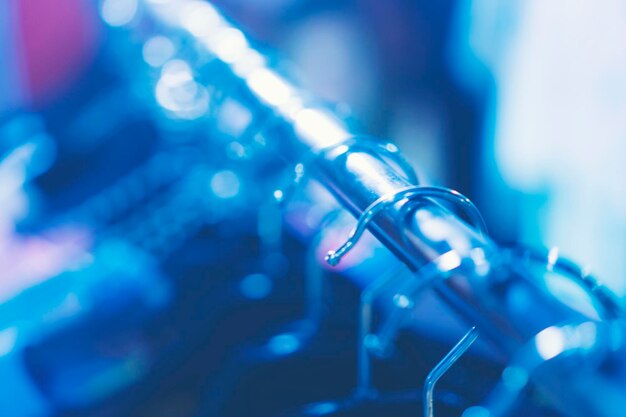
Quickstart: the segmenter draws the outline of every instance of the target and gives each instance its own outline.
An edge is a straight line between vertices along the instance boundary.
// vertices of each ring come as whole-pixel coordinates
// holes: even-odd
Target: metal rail
[[[511,262],[493,242],[438,202],[437,196],[419,195],[415,198],[393,198],[418,184],[412,184],[384,154],[358,144],[358,140],[345,123],[275,70],[267,58],[256,50],[245,35],[208,3],[198,0],[143,0],[139,12],[147,23],[135,26],[143,36],[166,35],[188,49],[190,58],[172,59],[162,66],[156,96],[182,81],[206,92],[221,91],[222,95],[235,94],[245,105],[263,111],[263,122],[254,134],[267,140],[283,159],[293,164],[302,162],[307,172],[333,194],[339,202],[356,217],[363,215],[376,201],[385,200],[393,202],[369,218],[368,229],[416,274],[416,279],[428,279],[437,274],[434,287],[445,300],[493,342],[500,354],[511,360],[542,332],[563,323],[610,320],[617,332],[622,333],[623,322],[592,293],[564,278],[571,285],[564,290],[550,266],[555,260],[546,258],[546,267],[538,270],[537,264],[527,265],[518,260]],[[559,372],[543,373],[537,385],[545,388],[556,403],[570,402],[574,407],[565,407],[571,415],[616,416],[616,410],[626,410],[626,396],[613,396],[614,392],[626,389],[626,375],[592,366],[559,385],[549,375],[563,377],[564,367]],[[161,103],[166,110],[183,119],[194,117],[195,113],[179,103]],[[604,338],[595,340],[596,346],[604,347],[613,342],[610,355],[624,351],[624,342]],[[581,378],[589,378],[611,388],[598,391],[583,384]],[[213,97],[206,106],[213,115],[220,102]],[[201,77],[195,78],[189,68],[204,67]],[[572,291],[578,298],[571,303]],[[558,347],[559,340],[548,341]],[[610,401],[600,400],[610,394]]]

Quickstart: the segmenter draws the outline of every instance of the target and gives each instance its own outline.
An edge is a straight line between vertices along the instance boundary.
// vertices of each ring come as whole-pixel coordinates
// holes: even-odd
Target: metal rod
[[[476,327],[472,327],[463,337],[430,372],[427,376],[424,386],[423,397],[424,417],[434,417],[434,389],[437,382],[464,353],[468,350],[478,337],[479,333]]]
[[[357,218],[377,200],[414,186],[384,158],[369,150],[344,144],[354,135],[344,122],[295,86],[269,64],[267,59],[254,48],[243,32],[223,17],[213,6],[202,0],[142,0],[141,16],[153,20],[147,25],[138,25],[138,32],[151,32],[150,36],[164,33],[181,39],[180,44],[192,49],[188,59],[200,59],[198,66],[206,67],[210,61],[212,74],[207,74],[188,91],[199,91],[199,107],[166,103],[160,103],[168,111],[180,114],[181,118],[192,118],[207,105],[207,91],[220,90],[220,84],[226,84],[251,106],[260,109],[267,121],[255,135],[271,143],[282,159],[294,163],[308,159],[311,154],[317,154],[311,170],[314,178],[335,196],[338,201]],[[434,285],[439,294],[471,324],[478,325],[485,336],[492,341],[500,354],[509,360],[527,342],[544,329],[556,324],[586,317],[593,319],[603,318],[592,293],[588,302],[581,298],[576,303],[586,303],[584,308],[570,304],[530,269],[510,268],[500,262],[499,247],[431,198],[406,204],[399,202],[381,212],[368,225],[368,230],[413,271],[435,260],[442,272],[455,271],[445,275]],[[192,76],[186,63],[178,61],[166,71],[164,66],[156,91],[158,100],[174,83],[187,82]],[[572,386],[570,391],[559,388],[561,398],[574,397],[587,400],[596,411],[606,406],[589,393]],[[611,379],[610,383],[626,389],[626,378],[603,375],[598,371],[594,376]],[[626,410],[626,396],[622,404]]]
[[[310,168],[313,177],[335,196],[338,201],[357,218],[376,201],[415,186],[382,157],[361,147],[344,145],[354,135],[343,121],[321,106],[271,67],[240,30],[224,18],[213,6],[202,0],[143,0],[146,11],[164,32],[180,36],[196,49],[191,55],[202,53],[210,57],[220,67],[214,67],[216,83],[228,84],[249,102],[249,106],[262,109],[269,120],[256,135],[267,137],[284,160],[295,162],[310,159],[311,153],[318,156]],[[531,300],[532,311],[520,309],[511,298],[500,296],[489,290],[492,283],[485,274],[475,268],[475,262],[438,283],[437,290],[449,304],[463,314],[470,323],[479,325],[484,334],[494,341],[506,356],[511,356],[524,342],[551,325],[577,318],[580,314],[523,276],[511,274],[505,278],[509,289]],[[368,229],[413,271],[451,252],[456,257],[447,257],[446,262],[458,263],[479,258],[487,262],[483,265],[488,269],[492,260],[497,259],[498,246],[434,200],[426,198],[412,204],[412,210],[407,211],[401,202],[385,209],[368,224]],[[164,74],[160,82],[178,78]],[[205,85],[217,89],[219,85]],[[441,264],[444,270],[450,266]]]

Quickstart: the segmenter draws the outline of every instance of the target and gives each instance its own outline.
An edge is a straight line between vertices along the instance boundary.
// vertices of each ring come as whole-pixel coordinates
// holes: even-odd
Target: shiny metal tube
[[[541,332],[563,323],[613,319],[595,296],[584,288],[575,285],[565,290],[554,282],[563,284],[549,269],[540,271],[520,264],[507,262],[496,245],[435,200],[422,198],[411,202],[399,203],[386,210],[370,224],[369,229],[378,239],[416,273],[416,279],[428,279],[423,274],[438,274],[434,286],[444,299],[493,342],[500,354],[511,360]],[[286,161],[293,163],[309,161],[307,168],[313,177],[329,190],[344,207],[356,216],[378,199],[390,195],[411,185],[393,165],[375,152],[348,145],[348,140],[354,136],[343,122],[307,96],[268,64],[268,60],[254,49],[245,35],[208,4],[198,0],[144,0],[142,13],[152,23],[139,27],[152,33],[167,33],[184,40],[194,50],[192,55],[219,65],[219,83],[226,78],[239,95],[264,110],[267,121],[257,134],[265,137]],[[626,399],[613,396],[606,402],[599,400],[604,392],[591,388],[582,390],[580,384],[556,383],[544,375],[545,388],[557,403],[566,403],[568,397],[574,395],[586,414],[578,414],[575,407],[567,407],[566,412],[572,415],[619,415],[614,410],[626,410]],[[626,390],[626,379],[623,374],[606,372],[597,367],[587,371],[594,379],[614,388]],[[212,75],[207,73],[203,85],[210,90]],[[571,294],[579,296],[573,304]],[[623,342],[615,350],[623,349]]]

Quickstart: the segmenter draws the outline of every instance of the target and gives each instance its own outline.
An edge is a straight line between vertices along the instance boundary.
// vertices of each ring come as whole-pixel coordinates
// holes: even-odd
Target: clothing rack
[[[348,123],[335,113],[332,105],[320,102],[293,83],[270,54],[261,54],[244,32],[208,3],[198,0],[141,0],[134,22],[107,22],[139,37],[142,51],[154,54],[146,68],[153,75],[155,103],[176,123],[197,123],[201,120],[216,121],[230,99],[252,114],[252,121],[241,131],[246,140],[262,144],[276,153],[276,159],[292,168],[294,181],[273,194],[282,202],[307,179],[318,182],[335,197],[338,203],[357,218],[356,226],[340,248],[327,248],[327,258],[318,260],[334,266],[354,247],[367,229],[413,272],[397,293],[410,296],[431,287],[472,326],[476,326],[495,352],[509,363],[499,384],[482,407],[491,416],[507,414],[529,383],[539,388],[563,414],[573,416],[626,416],[626,339],[622,309],[607,290],[573,263],[559,257],[556,249],[544,252],[502,247],[490,239],[480,214],[468,198],[456,191],[422,184],[394,144],[354,133]],[[155,42],[177,46],[170,53],[154,46]],[[220,122],[230,124],[236,121],[225,118]]]

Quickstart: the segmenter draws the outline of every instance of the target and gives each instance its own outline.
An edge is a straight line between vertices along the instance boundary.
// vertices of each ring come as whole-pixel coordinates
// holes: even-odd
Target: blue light
[[[322,402],[314,404],[306,408],[309,413],[315,415],[326,415],[334,412],[338,409],[338,405],[333,402]]]
[[[272,337],[268,343],[268,349],[277,355],[287,355],[293,353],[299,349],[301,345],[300,341],[295,335],[286,333]]]
[[[491,413],[486,409],[483,407],[478,406],[474,406],[468,408],[463,412],[462,417],[490,417]]]
[[[252,299],[262,299],[268,296],[271,291],[273,286],[272,282],[270,278],[263,274],[252,274],[243,278],[239,285],[241,293],[247,298]]]
[[[511,391],[519,391],[525,387],[528,382],[528,378],[529,376],[527,371],[519,367],[513,366],[509,366],[503,371],[502,375],[502,379],[506,387]]]
[[[398,307],[402,309],[405,309],[413,307],[413,303],[409,297],[403,294],[395,294],[393,298],[394,304]]]

